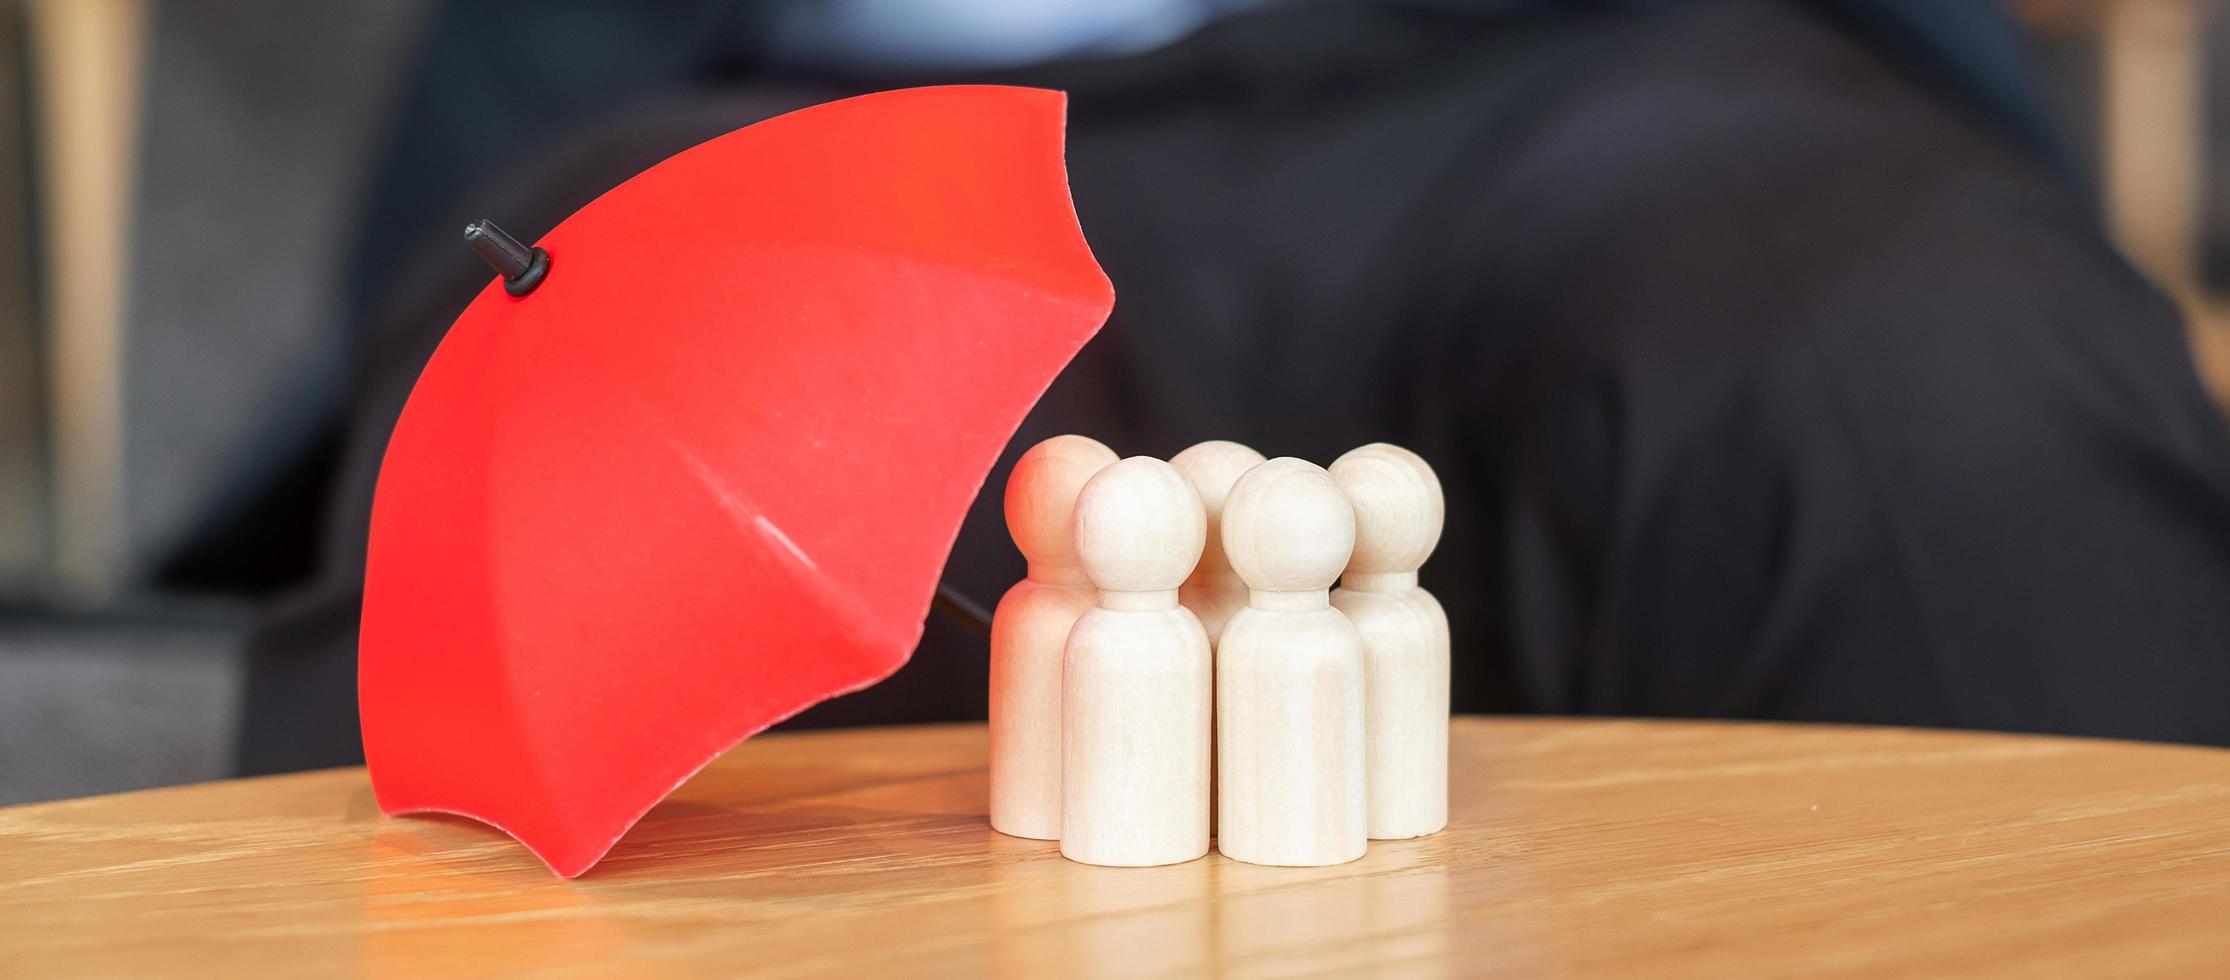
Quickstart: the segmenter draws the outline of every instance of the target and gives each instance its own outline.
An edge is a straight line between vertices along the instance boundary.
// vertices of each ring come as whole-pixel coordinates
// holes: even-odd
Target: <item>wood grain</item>
[[[0,809],[0,976],[213,976],[667,975],[1288,975],[1366,970],[1387,975],[1634,976],[2224,976],[2230,964],[2230,753],[2198,748],[1890,729],[1612,721],[1457,719],[1451,828],[1437,837],[1375,843],[1360,862],[1314,870],[1255,867],[1211,856],[1185,865],[1137,870],[1088,867],[1059,859],[1052,844],[1004,837],[985,825],[985,737],[978,726],[907,728],[760,737],[725,757],[659,807],[597,868],[574,883],[555,879],[509,838],[464,820],[380,817],[361,770],[340,770]]]

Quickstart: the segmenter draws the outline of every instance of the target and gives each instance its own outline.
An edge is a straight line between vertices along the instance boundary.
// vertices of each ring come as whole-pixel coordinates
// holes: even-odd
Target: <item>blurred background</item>
[[[358,339],[417,265],[446,264],[469,285],[487,278],[453,242],[454,218],[481,206],[510,224],[487,184],[520,159],[562,151],[566,127],[647,107],[682,80],[657,67],[581,64],[577,86],[506,91],[505,51],[453,46],[479,20],[531,36],[538,5],[271,0],[0,0],[0,804],[224,777],[241,767],[249,636],[319,576],[328,536],[352,533],[328,515],[343,443],[334,435],[364,358]],[[2110,237],[2138,269],[2185,311],[2193,356],[2215,397],[2230,403],[2230,5],[2202,0],[2018,0],[2007,5],[2056,127]],[[551,3],[566,31],[605,31],[613,61],[720,36],[719,51],[693,54],[690,72],[753,79],[771,89],[873,80],[877,67],[930,76],[1006,70],[1045,59],[1135,55],[1172,42],[1251,3],[773,2],[708,22],[704,4],[610,4],[599,28],[593,5]],[[458,92],[514,107],[493,113]]]

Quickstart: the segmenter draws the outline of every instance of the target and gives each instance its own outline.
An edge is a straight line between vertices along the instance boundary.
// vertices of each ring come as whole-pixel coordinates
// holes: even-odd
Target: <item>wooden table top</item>
[[[1286,975],[1379,968],[1378,973],[1697,977],[1735,975],[2230,976],[2230,751],[2111,742],[1891,729],[1622,721],[1459,719],[1453,736],[1453,824],[1435,838],[1374,844],[1364,860],[1330,869],[1274,869],[1209,858],[1163,869],[1108,869],[1069,864],[1050,843],[1004,838],[985,825],[985,734],[973,725],[763,736],[727,755],[650,814],[599,867],[573,883],[556,879],[509,837],[461,818],[380,816],[362,770],[335,770],[0,809],[0,975],[425,976],[502,972],[563,977],[758,972],[770,975]]]

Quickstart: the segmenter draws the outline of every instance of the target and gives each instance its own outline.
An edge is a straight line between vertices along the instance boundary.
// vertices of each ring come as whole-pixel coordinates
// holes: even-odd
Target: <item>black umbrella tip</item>
[[[547,274],[549,264],[548,253],[540,247],[529,248],[488,219],[480,219],[467,225],[463,233],[466,244],[503,278],[506,290],[513,296],[523,296],[535,289]]]

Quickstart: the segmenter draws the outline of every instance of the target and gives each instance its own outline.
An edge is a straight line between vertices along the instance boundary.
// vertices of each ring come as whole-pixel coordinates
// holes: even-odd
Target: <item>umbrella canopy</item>
[[[1113,290],[1089,252],[1070,203],[1062,159],[1063,95],[1018,87],[958,86],[897,91],[830,103],[752,125],[674,156],[603,195],[545,235],[547,277],[521,297],[493,281],[455,322],[419,379],[384,454],[371,524],[359,671],[364,751],[384,812],[443,811],[507,830],[564,877],[585,872],[647,810],[723,750],[810,705],[882,680],[909,658],[962,516],[1027,409],[1111,311]]]

